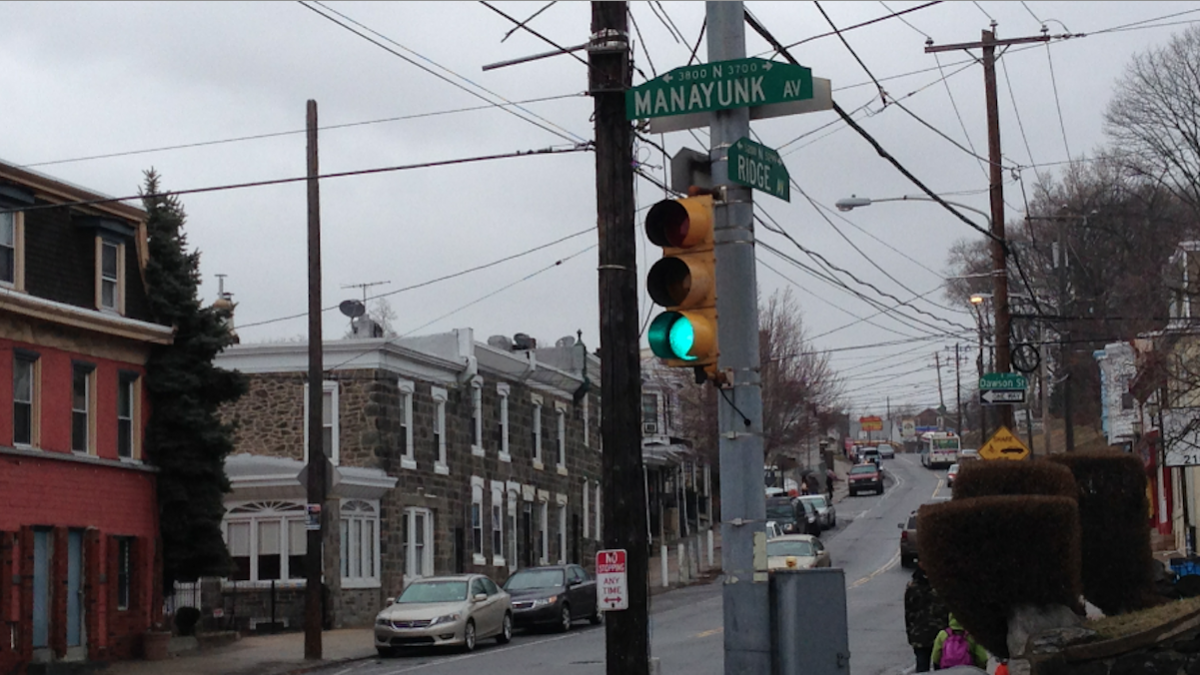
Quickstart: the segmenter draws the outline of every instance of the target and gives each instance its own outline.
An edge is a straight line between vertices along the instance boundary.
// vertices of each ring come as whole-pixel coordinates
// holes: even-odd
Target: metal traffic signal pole
[[[648,675],[650,649],[648,627],[648,547],[640,419],[641,392],[638,313],[637,238],[635,232],[632,127],[625,114],[625,92],[631,85],[627,2],[591,2],[591,40],[589,44],[589,92],[594,100],[597,215],[599,250],[599,280],[602,438],[603,538],[606,549],[625,549],[628,584],[628,610],[606,612],[606,674],[611,675]]]
[[[730,182],[727,157],[730,145],[749,134],[749,107],[713,112],[710,123],[712,172],[716,200],[714,212],[719,357],[718,366],[726,381],[718,396],[722,548],[725,674],[771,673],[772,657],[764,521],[762,410],[752,193],[751,188]],[[708,61],[713,62],[745,58],[744,7],[742,1],[705,3],[708,29]]]

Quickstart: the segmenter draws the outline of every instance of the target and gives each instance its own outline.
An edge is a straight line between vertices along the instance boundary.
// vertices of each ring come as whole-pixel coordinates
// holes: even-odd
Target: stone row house
[[[567,562],[589,564],[602,539],[599,360],[572,338],[562,338],[554,348],[539,348],[524,336],[476,342],[469,328],[414,338],[356,338],[324,342],[324,379],[319,385],[324,407],[324,449],[333,466],[332,489],[324,506],[325,624],[333,626],[369,625],[385,600],[415,578],[451,573],[484,573],[499,583],[520,567]],[[306,401],[314,387],[307,379],[307,343],[233,345],[217,358],[216,365],[248,375],[249,393],[220,411],[224,421],[236,424],[235,451],[225,462],[231,486],[223,528],[236,571],[222,583],[218,607],[224,624],[247,629],[271,620],[295,628],[303,623],[307,438]]]
[[[143,275],[148,258],[145,211],[116,202],[94,203],[104,196],[36,172],[0,162],[0,385],[0,673],[23,672],[32,664],[123,659],[139,655],[143,636],[161,617],[158,519],[155,470],[143,457],[143,434],[150,410],[146,398],[145,365],[153,348],[173,341],[173,329],[152,322]]]

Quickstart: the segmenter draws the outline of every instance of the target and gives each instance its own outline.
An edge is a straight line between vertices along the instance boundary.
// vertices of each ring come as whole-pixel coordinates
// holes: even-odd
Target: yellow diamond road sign
[[[1030,450],[1007,427],[1001,426],[996,432],[979,451],[980,458],[987,460],[1023,460],[1029,456]]]

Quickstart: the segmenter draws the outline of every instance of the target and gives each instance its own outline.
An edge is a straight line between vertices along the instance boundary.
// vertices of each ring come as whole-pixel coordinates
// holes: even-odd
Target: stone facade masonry
[[[470,382],[426,381],[378,369],[338,371],[325,376],[337,386],[339,466],[379,469],[398,481],[380,500],[380,588],[342,592],[338,584],[332,583],[335,626],[368,625],[386,598],[401,592],[407,572],[405,565],[406,508],[427,508],[433,515],[433,573],[485,573],[500,584],[517,567],[539,562],[529,551],[539,541],[533,523],[539,511],[539,495],[547,499],[549,546],[553,564],[559,530],[559,495],[566,496],[566,560],[590,566],[600,542],[595,526],[601,465],[598,392],[594,387],[577,405],[569,391],[507,379],[483,370]],[[235,424],[235,452],[303,461],[306,373],[251,373],[248,394],[221,410],[222,421]],[[509,486],[518,484],[516,509],[518,566],[509,551],[493,551],[492,481],[502,481],[503,549],[510,548]],[[481,509],[483,564],[474,556],[471,517],[473,476],[484,481]],[[445,389],[446,474],[435,471],[439,443],[435,434],[438,404],[432,392]],[[415,466],[405,460],[406,440],[401,380],[412,383],[412,456]],[[500,458],[501,384],[507,384],[509,462]],[[474,425],[472,393],[478,382],[482,401],[481,453],[473,451]],[[536,398],[541,397],[542,468],[535,468],[533,447]],[[557,467],[558,418],[555,405],[563,409],[566,429],[566,467]],[[339,560],[328,548],[340,546],[337,532],[326,537],[326,560]],[[497,554],[507,554],[503,564],[493,564]],[[336,502],[325,509],[335,515]]]

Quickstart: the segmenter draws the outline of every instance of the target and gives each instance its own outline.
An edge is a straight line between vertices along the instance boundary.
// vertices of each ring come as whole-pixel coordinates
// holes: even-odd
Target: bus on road
[[[922,464],[926,467],[932,469],[946,468],[958,461],[958,456],[961,445],[961,439],[956,435],[950,432],[928,432],[922,436]]]

